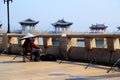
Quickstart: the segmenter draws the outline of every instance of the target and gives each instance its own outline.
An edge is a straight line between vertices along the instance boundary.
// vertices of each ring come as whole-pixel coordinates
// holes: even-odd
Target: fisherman
[[[26,57],[29,52],[31,56],[31,60],[29,61],[40,61],[40,54],[42,51],[41,47],[35,44],[34,42],[34,38],[35,36],[29,33],[27,34],[22,38],[20,39],[25,39],[25,42],[23,44],[24,51],[23,62],[25,62],[25,55]]]

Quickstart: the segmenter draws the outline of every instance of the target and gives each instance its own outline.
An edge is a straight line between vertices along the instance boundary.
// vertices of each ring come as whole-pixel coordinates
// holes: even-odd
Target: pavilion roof
[[[103,30],[107,28],[108,27],[103,24],[99,24],[93,25],[92,23],[92,26],[89,28],[93,30],[93,29],[98,30],[102,29]]]
[[[58,20],[58,21],[52,24],[53,26],[58,27],[56,26],[64,27],[72,25],[73,23],[65,21],[63,18],[62,20]]]
[[[120,26],[118,27],[116,28],[120,30]]]
[[[0,21],[0,26],[2,26],[2,23]]]
[[[36,21],[29,18],[29,19],[24,20],[20,22],[18,22],[22,25],[36,25],[36,24],[40,22],[38,21]]]

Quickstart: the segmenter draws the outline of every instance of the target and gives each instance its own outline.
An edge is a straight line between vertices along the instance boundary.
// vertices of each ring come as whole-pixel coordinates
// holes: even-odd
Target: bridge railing
[[[37,38],[42,38],[43,42],[43,45],[41,45],[44,50],[47,49],[47,53],[58,55],[63,54],[65,56],[67,56],[68,51],[70,53],[69,57],[72,59],[78,59],[87,60],[91,60],[92,57],[91,56],[93,52],[96,58],[98,60],[96,61],[109,63],[113,62],[120,57],[120,34],[118,33],[112,34],[114,33],[95,33],[97,34],[91,33],[72,33],[74,32],[68,33],[61,33],[57,34],[53,33],[52,34],[45,32],[46,33],[42,32],[41,33],[37,34],[39,33],[35,34],[37,35],[36,40],[35,42],[38,43],[37,40],[38,40]],[[2,39],[2,43],[0,45],[0,50],[2,51],[7,48],[8,48],[10,43],[15,45],[9,48],[9,52],[13,53],[17,53],[18,50],[16,49],[19,49],[19,42],[20,44],[23,42],[18,40],[26,34],[8,33],[3,33],[5,34],[0,34],[0,36]],[[96,39],[100,39],[99,38],[103,40],[105,42],[102,44],[106,45],[102,48],[97,48],[96,45]],[[76,46],[77,38],[81,38],[85,40],[84,41],[85,46],[83,47]],[[59,44],[58,46],[53,46],[52,42],[52,38],[58,38]]]

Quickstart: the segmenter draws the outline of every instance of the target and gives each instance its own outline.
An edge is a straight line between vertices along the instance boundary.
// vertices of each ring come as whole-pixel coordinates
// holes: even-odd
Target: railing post
[[[107,38],[107,48],[110,52],[110,57],[109,62],[110,64],[114,62],[111,62],[115,60],[112,60],[113,55],[116,50],[116,49],[120,49],[119,38],[115,38],[111,37],[113,38]]]
[[[119,38],[107,38],[107,46],[108,50],[110,50],[115,51],[116,49],[120,49]]]
[[[8,42],[9,44],[9,40],[6,32],[5,34],[4,32],[2,42],[3,49],[7,48],[9,46]]]
[[[62,34],[62,35],[59,39],[59,50],[60,56],[64,59],[68,59],[68,53],[69,55],[68,51],[70,50],[71,46],[76,46],[76,42],[77,44],[76,40],[77,42],[76,38],[69,38],[65,35],[67,34]]]
[[[87,53],[86,58],[91,61],[90,62],[91,64],[94,60],[94,63],[96,61],[95,58],[95,54],[93,53],[93,49],[91,48],[96,48],[96,42],[95,38],[92,38],[88,37],[90,38],[85,38],[85,46]],[[89,65],[86,67],[87,68]]]
[[[68,39],[65,34],[63,37],[62,35],[59,39],[59,50],[60,58],[65,59],[67,58],[67,54],[66,56],[67,52],[68,48],[67,50]]]
[[[85,38],[85,46],[87,49],[91,49],[96,47],[96,45],[95,38]]]
[[[45,51],[46,54],[46,49],[49,48],[47,47],[52,45],[52,38],[48,37],[50,38],[43,38],[43,43]]]

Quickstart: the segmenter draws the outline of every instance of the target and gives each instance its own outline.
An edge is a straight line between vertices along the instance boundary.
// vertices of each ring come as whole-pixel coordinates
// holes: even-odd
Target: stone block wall
[[[44,42],[42,46],[41,46],[44,52],[45,50],[47,54],[52,54],[57,56],[58,58],[61,54],[65,56],[63,57],[67,57],[71,60],[89,61],[93,60],[94,58],[97,63],[112,64],[115,63],[120,57],[120,46],[118,44],[120,43],[119,40],[119,35],[116,36],[116,38],[114,34],[113,38],[111,34],[111,38],[109,34],[107,38],[107,34],[105,37],[104,36],[102,37],[108,39],[106,41],[108,42],[105,42],[107,46],[104,48],[96,48],[96,45],[95,38],[97,38],[96,34],[94,39],[94,36],[92,35],[87,37],[83,37],[85,40],[85,47],[76,47],[76,43],[75,34],[74,37],[70,37],[70,36],[68,37],[67,35],[59,37],[60,41],[59,39],[60,43],[59,41],[59,46],[53,46],[51,40],[52,42],[51,37],[55,36],[54,35],[50,36],[49,35],[45,36],[47,35],[43,36],[42,37],[44,41],[42,42]],[[18,54],[22,48],[18,45],[20,44],[14,44],[15,40],[13,40],[11,39],[16,39],[11,37],[13,36],[14,37],[18,36],[16,35],[18,34],[11,34],[11,35],[9,34],[4,34],[3,37],[3,42],[2,47],[0,44],[0,49],[4,49],[7,48],[9,43],[10,43],[9,41],[10,39],[12,43],[13,46],[9,47],[9,51],[7,52],[14,54]],[[21,36],[23,36],[22,34]],[[19,35],[18,37],[20,37]]]

